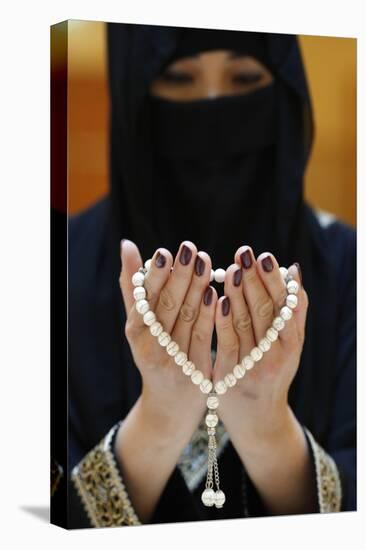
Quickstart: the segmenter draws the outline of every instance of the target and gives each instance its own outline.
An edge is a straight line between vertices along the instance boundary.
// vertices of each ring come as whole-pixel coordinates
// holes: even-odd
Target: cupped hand
[[[152,257],[151,267],[146,275],[144,283],[150,308],[164,328],[179,345],[180,350],[184,351],[206,378],[212,379],[211,341],[214,323],[217,294],[214,288],[209,286],[211,267],[210,257],[204,252],[199,251],[191,241],[183,241],[174,260],[168,249],[158,248]],[[204,414],[206,398],[195,384],[183,374],[182,369],[150,333],[150,327],[145,325],[142,316],[137,312],[133,295],[134,287],[131,280],[133,275],[143,264],[138,248],[131,240],[124,240],[121,250],[121,261],[120,286],[126,312],[125,334],[131,350],[135,364],[142,376],[142,397],[146,411],[150,411],[163,422],[165,427],[169,424],[173,430],[194,430]]]
[[[285,322],[285,326],[278,334],[278,339],[272,343],[271,347],[252,368],[220,397],[219,413],[229,432],[240,434],[249,441],[257,441],[273,436],[287,422],[289,413],[288,399],[288,391],[299,365],[303,345],[308,301],[307,294],[301,283],[298,268],[294,265],[289,268],[289,272],[299,284],[298,303],[291,318]],[[256,260],[250,246],[242,246],[236,252],[233,264],[227,270],[224,289],[225,296],[220,297],[217,302],[215,320],[218,341],[217,354],[214,369],[214,382],[224,379],[266,334],[267,329],[272,325],[273,318],[277,316],[286,299],[287,293],[277,260],[271,253],[263,253]]]

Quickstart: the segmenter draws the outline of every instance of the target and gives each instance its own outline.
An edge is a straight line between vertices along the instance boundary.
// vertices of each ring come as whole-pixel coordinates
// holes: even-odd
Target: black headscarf
[[[158,246],[165,246],[175,254],[181,241],[188,238],[210,254],[215,267],[226,267],[232,262],[236,247],[250,243],[256,255],[266,250],[272,251],[282,266],[298,261],[302,268],[304,283],[311,301],[307,322],[307,336],[299,370],[290,390],[289,399],[296,411],[320,438],[326,432],[327,420],[323,407],[331,393],[328,375],[333,358],[335,328],[334,289],[320,227],[303,196],[303,176],[312,145],[313,125],[311,104],[297,36],[145,25],[110,23],[108,29],[109,82],[111,103],[110,120],[110,165],[112,217],[119,238],[130,238],[138,245],[144,259],[149,258]],[[273,83],[250,94],[177,102],[149,95],[149,85],[173,59],[199,51],[222,48],[242,51],[255,57],[268,67],[274,77]],[[328,303],[327,309],[320,310],[318,303]],[[321,372],[314,371],[319,363],[323,365]]]

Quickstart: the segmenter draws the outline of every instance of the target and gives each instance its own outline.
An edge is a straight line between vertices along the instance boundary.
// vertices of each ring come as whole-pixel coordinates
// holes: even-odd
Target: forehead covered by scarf
[[[201,52],[206,52],[216,50],[228,50],[254,57],[270,68],[270,59],[268,53],[268,47],[265,34],[261,33],[230,30],[193,28],[184,28],[180,34],[178,44],[172,56],[167,62],[171,62],[181,58],[193,56]]]

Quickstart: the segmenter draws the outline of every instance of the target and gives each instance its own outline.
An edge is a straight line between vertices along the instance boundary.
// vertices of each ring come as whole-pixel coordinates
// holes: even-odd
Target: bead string
[[[287,268],[279,267],[287,293],[285,304],[280,310],[279,315],[274,318],[264,337],[258,343],[239,363],[234,366],[232,372],[226,375],[223,379],[216,382],[214,387],[211,380],[207,379],[188,357],[186,353],[180,350],[178,343],[172,340],[171,336],[157,319],[155,314],[150,308],[147,298],[146,290],[144,286],[145,277],[150,268],[152,259],[148,259],[140,269],[132,276],[133,292],[137,312],[143,316],[143,321],[149,328],[151,334],[157,338],[158,342],[174,360],[177,365],[182,367],[183,374],[190,377],[193,384],[198,385],[203,394],[208,394],[207,401],[207,412],[205,418],[208,437],[208,460],[206,484],[201,498],[204,505],[222,507],[226,499],[224,492],[220,488],[220,484],[216,451],[217,445],[215,436],[218,417],[219,395],[226,393],[227,389],[234,386],[238,380],[244,377],[245,373],[261,360],[264,354],[278,338],[278,333],[284,328],[285,324],[293,315],[292,310],[296,307],[298,302],[297,295],[299,288],[298,284],[289,273]],[[224,283],[226,271],[220,268],[211,271],[210,283],[214,280],[219,283]],[[216,491],[212,488],[215,480]]]

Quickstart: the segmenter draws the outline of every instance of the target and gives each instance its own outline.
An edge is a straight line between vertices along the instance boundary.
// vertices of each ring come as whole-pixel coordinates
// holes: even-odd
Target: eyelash
[[[162,79],[169,83],[176,83],[183,84],[188,83],[193,81],[193,78],[189,75],[185,73],[171,72],[168,71],[162,74]],[[259,73],[252,73],[254,74],[246,73],[239,73],[233,77],[233,82],[241,84],[250,84],[259,82],[263,77],[263,75]]]

